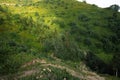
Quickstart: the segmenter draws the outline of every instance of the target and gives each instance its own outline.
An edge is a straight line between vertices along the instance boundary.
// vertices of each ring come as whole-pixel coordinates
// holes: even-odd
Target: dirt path
[[[75,71],[71,69],[64,66],[52,64],[45,64],[41,66],[50,66],[61,69],[61,70],[65,70],[70,74],[75,77],[79,78],[80,79],[84,79],[83,75],[78,72]]]
[[[79,72],[77,72],[67,67],[63,66],[61,66],[51,65],[51,66],[62,69],[66,69],[67,72],[71,74],[71,75],[80,79],[87,80],[105,80],[105,78],[98,75],[94,72],[89,71],[84,68],[81,69],[83,69],[82,72],[88,75],[83,75]],[[61,62],[61,59],[60,59],[56,57],[52,54],[51,57],[56,60],[56,61]],[[86,51],[85,54],[87,54]],[[84,66],[85,67],[83,64],[82,67]]]
[[[74,70],[65,66],[61,66],[60,64],[53,64],[49,62],[47,62],[47,61],[43,59],[44,60],[39,59],[35,59],[33,60],[30,62],[29,62],[22,66],[23,68],[26,67],[33,65],[37,63],[40,63],[42,65],[40,66],[45,66],[45,67],[49,66],[61,69],[61,70],[65,70],[70,74],[75,77],[79,78],[81,80],[106,80],[102,77],[101,77],[98,75],[96,73],[84,70],[82,71],[84,72],[81,73]],[[16,77],[13,79],[18,80],[16,79],[20,78],[32,75],[38,72],[38,69],[34,70],[30,70],[21,72],[23,73],[18,73]],[[6,80],[7,80],[6,77],[8,76],[3,76],[5,77],[0,77],[0,80],[3,80],[1,79]],[[84,73],[88,75],[84,75],[82,73]]]
[[[85,78],[87,80],[105,80],[105,78],[100,76],[94,72],[86,71],[83,70],[83,72],[87,74]]]
[[[61,70],[65,70],[70,74],[75,77],[80,78],[78,79],[83,79],[84,78],[82,74],[78,72],[74,71],[74,70],[67,67],[56,64],[49,63],[44,60],[43,60],[35,59],[37,60],[33,60],[32,62],[27,63],[21,67],[26,67],[32,65],[36,63],[41,63],[41,66],[49,66],[61,69]],[[31,70],[30,73],[27,75],[32,74]],[[27,73],[29,71],[25,72]],[[34,74],[34,71],[33,72]],[[26,75],[26,74],[25,74],[25,75]]]
[[[83,80],[105,80],[105,78],[98,75],[96,73],[84,70],[82,70],[83,72],[84,73],[88,75],[83,75],[83,74],[72,69],[65,66],[62,66],[58,64],[54,64],[44,61],[46,60],[41,60],[37,59],[35,60],[33,60],[32,63],[30,62],[23,66],[25,67],[30,66],[28,65],[32,65],[36,63],[42,63],[41,67],[42,66],[50,66],[61,69],[61,70],[65,70],[70,74],[73,76]],[[30,71],[31,75],[34,73],[34,70],[32,74]],[[58,58],[57,61],[60,61]],[[56,59],[55,56],[54,59]],[[30,64],[30,63],[31,63],[32,64]],[[26,74],[25,73],[25,75],[26,75]]]
[[[23,75],[21,75],[16,78],[20,78],[24,77],[29,76],[37,72],[36,70],[28,70],[30,71],[25,71],[21,74]]]

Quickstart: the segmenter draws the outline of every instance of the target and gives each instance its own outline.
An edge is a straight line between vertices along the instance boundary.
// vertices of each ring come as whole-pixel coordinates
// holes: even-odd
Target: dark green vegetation
[[[118,13],[116,9],[110,8],[103,9],[99,8],[94,5],[89,5],[85,3],[79,2],[75,0],[44,0],[38,1],[32,0],[28,2],[27,0],[20,0],[16,1],[8,0],[1,0],[0,2],[3,3],[9,3],[9,5],[2,5],[1,3],[0,10],[0,75],[9,74],[14,73],[20,69],[20,66],[29,61],[36,58],[48,58],[48,54],[52,53],[57,57],[63,60],[74,62],[77,62],[84,61],[88,67],[89,67],[97,72],[102,73],[113,75],[115,75],[120,74],[120,39],[120,13]],[[55,70],[55,72],[56,76],[60,71],[60,74],[64,73],[69,76],[69,74],[63,71]],[[26,77],[25,80],[27,79]]]

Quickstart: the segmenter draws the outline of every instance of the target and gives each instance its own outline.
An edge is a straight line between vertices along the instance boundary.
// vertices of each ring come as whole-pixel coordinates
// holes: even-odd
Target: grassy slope
[[[1,16],[4,20],[3,24],[0,25],[1,37],[1,39],[5,40],[3,46],[5,46],[5,51],[9,48],[8,52],[2,52],[5,53],[10,54],[9,56],[5,56],[9,59],[7,60],[8,64],[4,67],[2,66],[1,69],[5,68],[5,70],[7,66],[12,63],[9,60],[13,62],[13,66],[19,65],[15,68],[15,70],[19,66],[27,62],[28,62],[34,58],[39,55],[41,59],[41,57],[48,57],[46,54],[51,53],[49,49],[47,50],[43,43],[47,42],[47,44],[48,45],[52,43],[54,45],[61,45],[59,47],[65,45],[68,49],[73,49],[74,46],[72,44],[76,45],[77,43],[77,49],[79,49],[83,51],[92,51],[93,53],[97,53],[96,55],[106,63],[110,63],[112,56],[113,52],[106,52],[101,46],[105,44],[101,42],[103,38],[116,35],[114,32],[112,32],[110,28],[106,27],[107,25],[107,21],[103,18],[112,16],[113,12],[110,10],[101,9],[95,6],[92,6],[85,3],[79,3],[73,0],[73,1],[66,0],[62,0],[58,3],[57,0],[54,1],[50,1],[50,3],[43,1],[38,2],[31,5],[25,6],[8,6],[6,9],[6,6],[2,6],[4,10],[5,9],[9,11],[3,12],[5,11],[1,11],[0,18]],[[61,35],[65,37],[66,40],[65,43],[61,42]],[[18,59],[19,64],[15,64],[13,61],[17,60],[15,59]],[[22,57],[25,52],[26,54],[24,55],[31,55],[29,56]],[[7,49],[5,45],[5,44],[7,43],[8,44]],[[6,36],[8,38],[7,39],[2,37]],[[13,47],[11,47],[10,42],[12,43]],[[7,72],[11,72],[11,70],[7,70]],[[23,60],[19,59],[20,56]],[[14,59],[13,56],[17,56]],[[48,46],[47,48],[51,47],[52,46]],[[1,2],[6,2],[2,0]],[[10,3],[14,1],[12,1],[7,3]],[[22,54],[17,54],[19,53],[24,53]],[[61,57],[59,57],[63,59],[65,58]],[[53,38],[51,40],[50,36],[51,37]],[[68,44],[70,45],[68,47],[67,43]],[[75,51],[73,50],[72,54]],[[4,56],[4,55],[3,54],[0,56]],[[18,4],[18,2],[14,2],[16,3]],[[68,58],[71,54],[67,57]],[[6,71],[2,71],[5,72],[6,74]],[[43,53],[45,53],[44,54],[40,54]],[[50,42],[47,41],[52,41]],[[56,43],[59,42],[61,43]],[[64,44],[62,45],[59,44]],[[18,49],[13,49],[16,48]],[[67,52],[62,52],[65,53]]]

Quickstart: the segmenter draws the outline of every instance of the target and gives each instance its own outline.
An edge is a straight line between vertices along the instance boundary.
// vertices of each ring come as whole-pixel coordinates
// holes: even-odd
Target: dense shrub
[[[4,19],[0,17],[0,24],[1,26],[4,22]]]
[[[89,46],[91,45],[91,42],[89,38],[85,38],[87,39],[84,39],[84,44],[85,44]]]
[[[113,73],[112,65],[111,64],[107,64],[98,57],[93,53],[92,52],[88,52],[88,54],[86,56],[86,65],[90,67],[90,69],[91,69],[100,73],[108,73],[112,75]]]
[[[84,14],[81,14],[78,16],[78,20],[85,22],[90,20],[90,18],[89,18],[85,15]]]
[[[28,62],[34,58],[35,58],[33,55],[24,53],[20,53],[18,54],[14,54],[6,55],[6,58],[4,54],[4,56],[1,56],[0,54],[1,57],[5,57],[4,58],[5,61],[0,63],[0,65],[1,65],[3,66],[0,66],[0,75],[10,74],[13,73],[17,72],[22,65],[27,62]],[[1,64],[1,63],[2,63],[3,64]]]

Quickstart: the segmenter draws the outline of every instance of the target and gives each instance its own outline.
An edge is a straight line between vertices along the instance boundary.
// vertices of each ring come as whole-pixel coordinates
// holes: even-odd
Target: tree
[[[113,60],[113,69],[115,70],[115,74],[117,78],[120,68],[120,53],[118,52],[114,54],[113,58],[112,62]]]
[[[111,5],[110,8],[117,12],[118,12],[119,8],[120,9],[119,5],[113,4],[115,5]]]
[[[82,2],[86,3],[86,0],[82,0]]]

